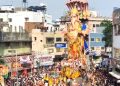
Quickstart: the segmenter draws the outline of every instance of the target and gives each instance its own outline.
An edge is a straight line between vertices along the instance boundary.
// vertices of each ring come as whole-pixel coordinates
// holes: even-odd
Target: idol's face
[[[79,20],[79,19],[78,15],[74,14],[72,14],[71,17],[71,22],[73,22]]]

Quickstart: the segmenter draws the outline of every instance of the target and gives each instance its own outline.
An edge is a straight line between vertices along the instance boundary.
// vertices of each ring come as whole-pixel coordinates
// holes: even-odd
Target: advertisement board
[[[30,68],[31,66],[32,61],[31,61],[29,56],[21,56],[20,59],[21,67],[26,68]]]
[[[53,61],[54,55],[37,55],[34,59],[34,64],[35,62],[34,67],[43,66],[53,65],[55,63]],[[38,66],[38,64],[39,64],[39,65]]]

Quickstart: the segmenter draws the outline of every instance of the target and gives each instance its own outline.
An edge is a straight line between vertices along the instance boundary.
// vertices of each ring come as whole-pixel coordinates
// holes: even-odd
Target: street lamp
[[[17,86],[18,86],[18,71],[17,58],[17,51],[15,50],[9,50],[8,52],[13,54],[14,53],[16,57],[16,66],[15,64],[16,68],[15,66],[16,70],[16,75],[17,73],[16,77],[17,81]]]

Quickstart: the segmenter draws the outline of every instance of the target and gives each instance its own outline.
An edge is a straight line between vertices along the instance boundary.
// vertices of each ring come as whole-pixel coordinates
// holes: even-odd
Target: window
[[[97,24],[96,23],[96,27],[99,27],[101,25]]]
[[[118,32],[117,28],[118,30],[117,25],[114,25],[114,32],[116,36],[117,34],[117,30]]]
[[[34,41],[38,40],[37,39],[37,37],[34,37]]]
[[[49,54],[50,53],[54,53],[54,50],[52,49],[48,49]]]
[[[93,27],[95,27],[95,24],[93,24]]]
[[[10,42],[6,42],[5,44],[7,48],[10,47]]]
[[[0,22],[3,22],[3,18],[0,18]]]
[[[7,19],[10,21],[8,22],[12,22],[12,18]]]
[[[114,32],[116,36],[119,35],[120,35],[120,25],[114,25]]]
[[[52,26],[50,30],[52,33]]]
[[[44,17],[42,17],[42,22],[44,22]]]
[[[56,38],[56,42],[61,42],[62,40],[62,38]]]
[[[91,50],[94,50],[94,47],[91,47]]]
[[[25,46],[29,46],[29,43],[26,42],[22,44]]]
[[[120,59],[120,49],[114,48],[114,54],[115,58]]]
[[[57,27],[56,26],[55,31],[57,31]]]
[[[47,20],[44,21],[47,22]]]
[[[12,25],[10,25],[9,28],[9,32],[12,32]]]
[[[15,32],[17,32],[17,27],[15,25]]]
[[[29,18],[27,17],[26,16],[25,21],[29,21]]]
[[[91,38],[91,41],[94,41],[94,38]]]
[[[120,35],[120,25],[118,25],[118,35]]]
[[[100,42],[100,38],[96,38],[96,42]]]
[[[39,41],[42,42],[42,40]]]
[[[52,37],[46,37],[46,44],[54,44],[54,38]]]
[[[104,47],[101,47],[102,50],[104,50]]]
[[[64,42],[67,42],[67,38],[64,38]]]
[[[104,37],[103,36],[102,41],[105,41]]]
[[[101,50],[101,47],[96,47],[96,50],[99,51]]]
[[[23,27],[21,26],[19,26],[19,32],[23,32]]]
[[[60,48],[56,48],[56,52],[61,52],[61,49]]]

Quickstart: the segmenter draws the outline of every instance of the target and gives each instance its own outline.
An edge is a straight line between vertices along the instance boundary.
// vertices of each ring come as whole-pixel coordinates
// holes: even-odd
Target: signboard
[[[53,65],[53,60],[54,56],[52,55],[42,55],[44,56],[40,57],[40,64],[41,66],[48,65]]]
[[[54,55],[37,55],[34,60],[34,63],[37,64],[33,66],[37,67],[38,61],[40,66],[45,66],[52,65],[55,63],[53,61]]]
[[[31,63],[30,57],[28,56],[21,56],[20,58],[20,62],[21,64],[26,63]]]
[[[56,43],[55,46],[57,48],[67,48],[67,44],[65,43]]]
[[[31,66],[31,61],[29,56],[23,56],[21,57],[20,58],[20,62],[22,67],[25,68],[30,68]]]

